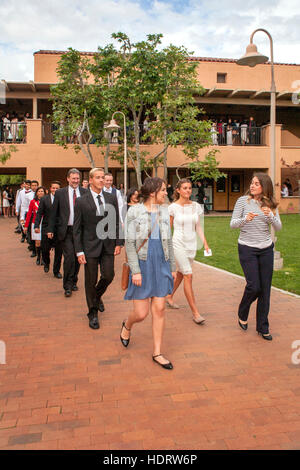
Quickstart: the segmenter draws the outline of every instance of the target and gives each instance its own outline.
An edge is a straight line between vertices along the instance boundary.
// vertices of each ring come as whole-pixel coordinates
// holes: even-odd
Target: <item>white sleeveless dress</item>
[[[200,216],[204,213],[201,205],[196,202],[192,201],[192,203],[182,206],[176,203],[172,203],[168,208],[170,216],[173,216],[173,222],[174,230],[172,239],[175,258],[178,269],[178,271],[185,275],[188,274],[192,274],[192,264],[196,254],[197,248],[197,241],[199,240],[197,237],[196,226],[199,221],[200,223]]]

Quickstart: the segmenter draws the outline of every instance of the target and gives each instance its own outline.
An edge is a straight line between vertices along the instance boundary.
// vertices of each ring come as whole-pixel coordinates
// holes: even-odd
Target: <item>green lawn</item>
[[[203,257],[203,250],[197,251],[196,260],[231,272],[236,274],[243,275],[238,257],[237,242],[239,234],[238,228],[233,230],[229,228],[230,221],[230,217],[222,216],[215,217],[205,217],[205,235],[209,245],[213,253],[213,257]],[[281,231],[276,233],[277,238],[276,249],[281,252],[283,258],[284,266],[281,271],[274,271],[273,278],[273,286],[295,293],[300,295],[300,214],[292,214],[290,215],[282,215],[281,218],[283,226]]]

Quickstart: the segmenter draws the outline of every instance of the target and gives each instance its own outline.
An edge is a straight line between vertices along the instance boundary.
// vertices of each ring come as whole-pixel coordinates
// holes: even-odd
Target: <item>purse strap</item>
[[[144,240],[138,249],[137,252],[137,254],[140,250],[148,240],[150,238],[151,234],[153,231],[158,221],[159,214],[158,214],[153,225],[150,230],[146,239],[144,239]],[[126,255],[126,263],[128,262],[127,253]]]

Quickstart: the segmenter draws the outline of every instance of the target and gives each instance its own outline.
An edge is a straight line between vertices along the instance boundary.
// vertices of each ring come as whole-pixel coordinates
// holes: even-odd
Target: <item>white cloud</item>
[[[296,63],[300,62],[299,0],[253,0],[249,3],[241,0],[232,0],[225,4],[217,0],[84,0],[47,0],[43,2],[36,0],[27,0],[23,2],[11,0],[1,10],[0,26],[1,30],[0,53],[0,78],[19,81],[33,79],[33,52],[42,49],[65,50],[69,47],[85,51],[95,51],[98,45],[104,45],[111,42],[111,32],[125,31],[134,41],[144,39],[147,33],[164,33],[163,46],[171,42],[177,45],[182,45],[199,56],[206,56],[236,58],[243,54],[251,33],[255,28],[262,27],[268,29],[273,34],[275,61]],[[255,41],[261,51],[269,55],[268,39],[261,33],[255,36]]]

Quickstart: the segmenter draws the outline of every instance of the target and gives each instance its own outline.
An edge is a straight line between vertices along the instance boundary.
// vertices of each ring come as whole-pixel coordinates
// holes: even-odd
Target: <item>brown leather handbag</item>
[[[128,262],[127,255],[125,255],[125,260],[126,260],[123,264],[122,269],[121,282],[121,286],[122,290],[126,290],[128,288],[129,280],[130,266],[129,268]],[[157,216],[156,220],[148,234],[148,236],[142,243],[137,251],[137,254],[146,242],[150,237],[153,230],[157,222],[158,217]]]

